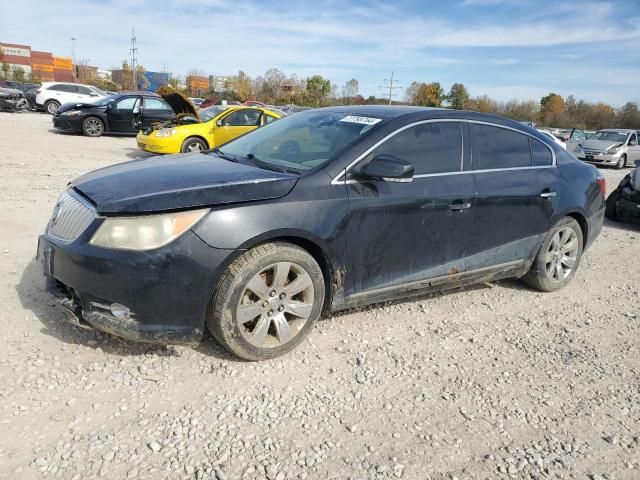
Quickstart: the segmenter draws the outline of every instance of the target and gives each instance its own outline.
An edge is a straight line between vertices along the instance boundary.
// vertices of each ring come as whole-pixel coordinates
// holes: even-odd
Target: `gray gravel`
[[[599,240],[587,254],[571,286],[554,294],[535,293],[512,280],[350,312],[320,322],[308,341],[289,356],[264,363],[238,362],[209,339],[196,348],[136,345],[96,332],[79,330],[67,324],[43,292],[42,278],[34,258],[37,239],[65,182],[80,173],[138,155],[133,138],[86,138],[50,132],[50,116],[35,114],[0,114],[0,225],[0,296],[3,339],[0,349],[0,478],[129,479],[481,479],[521,478],[640,479],[640,373],[639,368],[640,228],[607,223]],[[603,170],[611,190],[624,173]]]

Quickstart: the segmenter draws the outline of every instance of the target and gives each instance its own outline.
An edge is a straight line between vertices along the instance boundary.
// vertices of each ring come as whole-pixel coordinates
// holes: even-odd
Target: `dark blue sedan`
[[[48,286],[79,323],[133,340],[163,343],[192,343],[200,341],[206,328],[229,350],[244,359],[261,360],[284,354],[302,342],[322,313],[480,282],[516,277],[538,290],[553,291],[565,286],[575,276],[582,255],[600,233],[605,209],[604,180],[593,166],[584,164],[533,129],[501,117],[462,111],[405,107],[363,106],[310,110],[275,122],[211,151],[128,162],[89,173],[73,181],[60,198],[38,248]]]

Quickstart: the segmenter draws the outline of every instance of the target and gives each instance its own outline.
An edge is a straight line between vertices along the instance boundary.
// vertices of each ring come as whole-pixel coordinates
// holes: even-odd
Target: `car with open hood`
[[[170,105],[157,95],[151,92],[133,91],[109,95],[89,102],[71,102],[58,107],[52,118],[53,124],[56,129],[66,132],[79,133],[92,137],[98,137],[104,134],[120,134],[133,135],[137,133],[140,128],[145,128],[157,122],[169,121],[176,116]],[[141,125],[136,118],[145,118]]]
[[[145,151],[158,154],[165,154],[182,153],[206,150],[223,144],[235,138],[281,118],[281,114],[264,108],[237,106],[213,106],[198,110],[185,96],[169,87],[162,87],[157,93],[172,107],[176,114],[176,118],[170,122],[160,123],[144,129],[137,135],[138,147]]]
[[[606,203],[606,216],[609,220],[616,221],[621,221],[640,224],[640,160],[636,160],[635,163],[636,168],[623,178],[616,189],[608,196]]]
[[[580,159],[587,162],[598,165],[606,165],[613,166],[618,169],[633,165],[636,160],[640,159],[639,132],[629,129],[604,129],[598,131],[589,138],[581,141],[573,147],[573,153]]]
[[[78,325],[95,328],[132,340],[162,343],[197,343],[207,330],[232,353],[249,360],[269,359],[288,352],[305,339],[322,313],[513,276],[542,291],[555,291],[567,285],[577,272],[582,254],[598,237],[604,216],[604,179],[595,167],[581,162],[536,130],[499,116],[458,110],[392,106],[347,106],[310,110],[279,120],[209,151],[140,159],[96,170],[73,180],[58,199],[37,251],[50,290]]]

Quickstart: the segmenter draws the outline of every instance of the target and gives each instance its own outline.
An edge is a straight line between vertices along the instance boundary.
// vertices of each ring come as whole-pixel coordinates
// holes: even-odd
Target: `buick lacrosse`
[[[554,291],[566,285],[576,273],[582,255],[600,232],[605,209],[605,181],[593,166],[585,164],[532,128],[497,116],[454,110],[411,107],[363,106],[309,110],[275,122],[210,151],[132,161],[100,169],[73,180],[59,198],[37,249],[48,287],[78,325],[98,329],[132,340],[162,343],[192,343],[200,341],[206,329],[227,349],[243,359],[259,360],[277,357],[302,343],[322,313],[475,283],[514,277],[541,291]]]

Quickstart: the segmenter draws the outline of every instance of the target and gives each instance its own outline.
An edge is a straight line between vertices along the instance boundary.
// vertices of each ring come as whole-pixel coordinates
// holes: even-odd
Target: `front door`
[[[217,121],[222,124],[214,128],[214,138],[216,147],[259,127],[262,113],[259,109],[243,108],[234,110]]]
[[[473,173],[466,171],[463,150],[463,124],[459,122],[420,122],[399,132],[371,152],[359,165],[364,165],[376,156],[383,154],[391,155],[414,164],[415,171],[413,181],[406,183],[378,180],[347,180],[349,208],[345,296],[356,296],[365,292],[374,295],[382,289],[431,278],[456,274],[465,270],[465,258],[469,227],[472,223],[475,189]]]
[[[110,131],[117,133],[132,133],[134,132],[133,128],[134,118],[133,114],[134,108],[139,107],[140,97],[134,96],[123,98],[112,104],[108,111],[107,116]]]
[[[628,140],[627,159],[627,166],[631,166],[631,167],[635,166],[636,161],[640,160],[640,145],[638,145],[639,141],[636,133],[632,133]]]
[[[473,229],[469,232],[471,238],[467,258],[467,268],[471,270],[529,260],[535,255],[545,234],[551,227],[550,223],[561,194],[561,178],[553,160],[551,149],[538,140],[523,133],[497,126],[470,123],[473,163],[475,172],[477,193]]]

